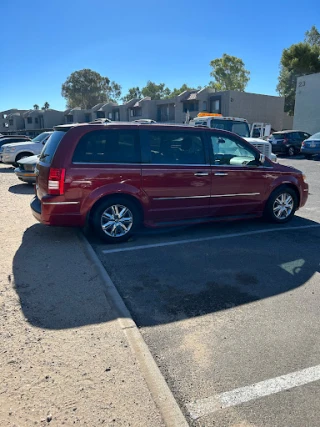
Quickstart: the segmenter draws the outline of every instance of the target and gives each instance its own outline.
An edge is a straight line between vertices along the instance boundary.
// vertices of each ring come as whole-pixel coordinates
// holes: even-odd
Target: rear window
[[[320,140],[320,132],[314,134],[309,138],[311,139],[315,139]]]
[[[249,127],[247,123],[245,122],[239,122],[232,120],[226,120],[212,119],[211,122],[211,128],[219,129],[224,130],[235,133],[236,134],[242,137],[247,138],[245,137],[250,137]]]
[[[286,138],[284,137],[288,135],[284,134],[278,134],[274,133],[273,135],[272,133],[272,137],[276,139],[277,140],[283,139]]]
[[[138,136],[138,131],[134,130],[105,130],[93,131],[86,134],[81,138],[74,152],[73,159],[73,163],[139,163],[141,160]]]
[[[53,157],[58,146],[61,140],[66,133],[67,132],[59,131],[55,131],[49,138],[46,143],[40,155],[39,161],[46,164],[51,164]]]

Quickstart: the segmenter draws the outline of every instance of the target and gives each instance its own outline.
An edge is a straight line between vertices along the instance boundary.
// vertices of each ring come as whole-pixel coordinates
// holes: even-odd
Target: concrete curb
[[[172,393],[152,356],[150,351],[124,302],[115,286],[92,247],[82,233],[78,230],[77,235],[88,258],[95,266],[102,282],[107,298],[111,302],[117,316],[121,327],[127,339],[131,349],[139,363],[141,370],[153,399],[160,412],[164,422],[167,427],[187,427],[188,424]]]

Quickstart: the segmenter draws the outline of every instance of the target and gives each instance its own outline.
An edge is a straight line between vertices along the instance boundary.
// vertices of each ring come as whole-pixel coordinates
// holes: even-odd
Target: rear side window
[[[111,130],[93,131],[86,134],[80,139],[74,152],[73,159],[73,163],[139,163],[141,159],[138,134],[138,130]]]
[[[149,132],[149,141],[151,154],[151,163],[156,164],[206,164],[205,155],[205,150],[201,135],[195,132],[167,131],[155,131],[153,132]]]
[[[46,143],[41,153],[39,160],[43,163],[51,165],[52,160],[55,152],[61,140],[66,133],[67,132],[59,131],[55,131],[49,138]]]

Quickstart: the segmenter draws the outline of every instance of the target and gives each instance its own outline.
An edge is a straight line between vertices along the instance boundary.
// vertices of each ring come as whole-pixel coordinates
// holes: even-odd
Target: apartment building
[[[64,113],[57,110],[49,109],[47,110],[29,110],[23,114],[24,124],[24,129],[27,131],[46,129],[49,129],[56,125],[63,124],[64,122]]]
[[[270,123],[274,130],[280,130],[292,128],[292,119],[284,113],[284,98],[280,97],[234,91],[227,91],[217,92],[211,88],[202,88],[204,89],[186,91],[173,98],[161,100],[152,100],[149,96],[142,99],[133,99],[123,104],[119,105],[113,102],[100,103],[89,109],[83,109],[79,107],[68,109],[64,112],[51,109],[45,110],[10,110],[0,113],[0,132],[10,132],[22,130],[29,132],[49,129],[56,125],[62,124],[91,122],[97,119],[107,118],[113,121],[125,121],[129,122],[139,119],[152,119],[161,123],[186,123],[200,112],[206,111],[212,113],[218,113],[226,116],[241,117],[247,119],[249,123],[257,122]]]
[[[24,121],[22,115],[26,110],[10,109],[11,110],[7,110],[0,113],[0,132],[3,133],[12,132],[24,128]]]

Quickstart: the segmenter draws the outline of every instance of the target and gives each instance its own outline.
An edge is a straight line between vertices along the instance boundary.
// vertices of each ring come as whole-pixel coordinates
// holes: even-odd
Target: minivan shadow
[[[229,238],[194,242],[183,245],[178,245],[106,254],[102,261],[139,326],[152,326],[179,321],[184,319],[196,317],[232,308],[286,293],[306,284],[315,273],[319,272],[320,254],[318,249],[320,242],[320,224],[300,217],[295,219],[287,228],[279,226],[279,233],[271,227],[272,231],[260,233],[258,229],[265,231],[260,223],[256,234],[252,228],[248,234],[236,235],[236,224],[233,229],[234,235]],[[243,234],[240,227],[239,234]],[[297,226],[297,230],[291,229]]]
[[[88,265],[88,261],[74,230],[70,229],[47,227],[37,223],[25,231],[21,245],[15,255],[13,261],[14,287],[19,297],[22,310],[29,323],[40,328],[55,329],[75,328],[91,324],[95,324],[113,320],[115,317],[107,300],[99,281],[95,280],[97,275],[94,269],[86,270],[82,265]]]
[[[152,326],[169,323],[225,310],[291,291],[305,284],[319,269],[320,255],[319,251],[320,227],[312,227],[294,231],[290,228],[286,231],[251,235],[152,249],[110,254],[103,257],[102,261],[135,320],[139,326]],[[19,298],[24,315],[32,325],[42,328],[53,329],[73,328],[110,321],[116,318],[94,268],[88,272],[83,266],[89,263],[74,230],[49,227],[37,224],[25,231],[21,245],[15,255],[13,262],[14,285]],[[320,224],[298,217],[294,226],[311,226]]]

